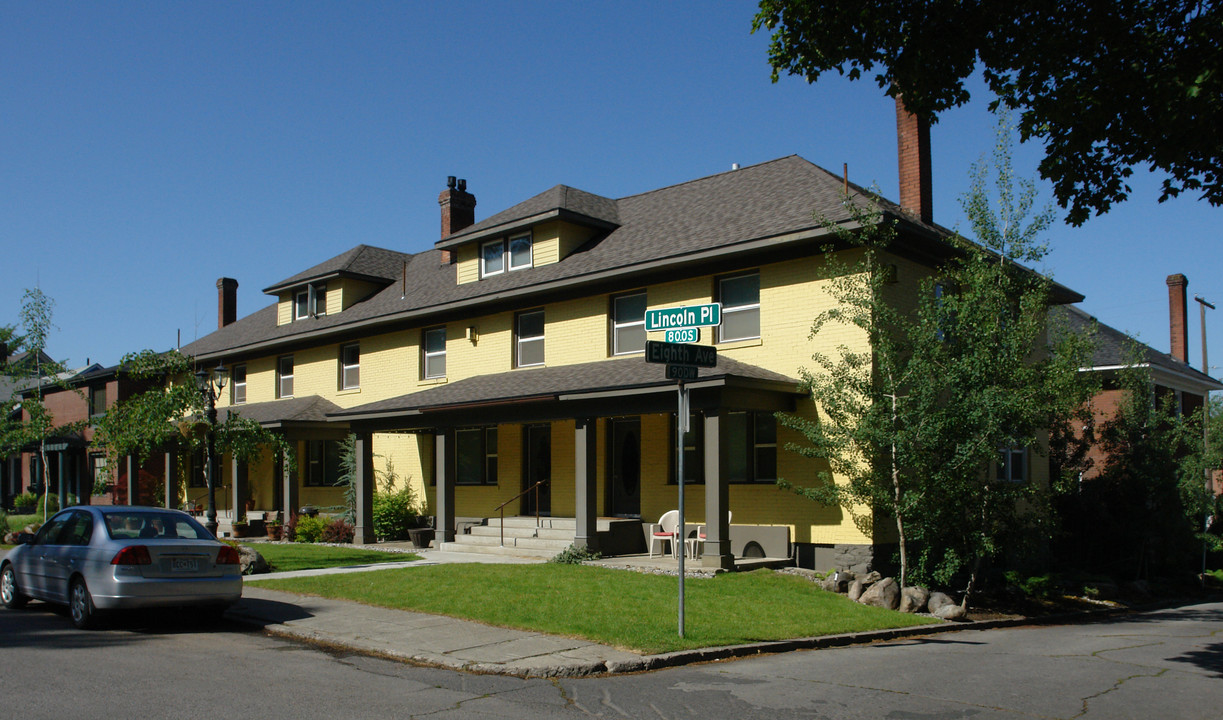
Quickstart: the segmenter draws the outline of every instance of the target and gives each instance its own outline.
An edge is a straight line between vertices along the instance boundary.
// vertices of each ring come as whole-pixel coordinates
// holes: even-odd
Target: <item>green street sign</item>
[[[666,378],[676,380],[696,380],[698,377],[698,368],[692,366],[680,365],[666,365]]]
[[[716,350],[712,346],[669,343],[647,340],[645,358],[648,363],[712,368],[716,366]]]
[[[664,340],[669,343],[697,343],[700,339],[700,328],[680,328],[678,329],[670,329],[665,331]]]
[[[720,325],[721,319],[721,303],[710,303],[701,305],[651,310],[647,310],[645,314],[646,332],[685,328],[694,328]]]

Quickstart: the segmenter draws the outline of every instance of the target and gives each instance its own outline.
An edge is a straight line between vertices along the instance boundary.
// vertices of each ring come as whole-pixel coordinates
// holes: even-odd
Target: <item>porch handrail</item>
[[[535,483],[517,495],[504,502],[494,509],[500,512],[500,546],[504,548],[504,507],[533,491],[536,491],[535,504],[535,510],[537,529],[540,525],[539,502],[538,488],[543,485],[549,482],[549,479],[543,479]]]

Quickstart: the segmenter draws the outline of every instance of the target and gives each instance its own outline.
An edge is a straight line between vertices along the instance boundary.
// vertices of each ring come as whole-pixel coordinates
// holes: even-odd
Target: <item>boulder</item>
[[[955,604],[941,605],[933,614],[940,619],[949,620],[964,620],[966,617],[966,609],[959,605]]]
[[[872,571],[859,578],[863,581],[863,586],[867,587],[875,583],[879,582],[882,578],[881,574],[877,571]]]
[[[937,615],[939,609],[945,606],[957,604],[949,596],[941,592],[932,592],[928,598],[927,603],[928,612]]]
[[[831,573],[822,581],[821,586],[824,590],[831,592],[846,593],[850,583],[855,577],[854,573],[847,571],[835,571]]]
[[[863,604],[893,610],[897,609],[900,599],[900,589],[898,584],[894,579],[889,577],[874,583],[862,593],[858,601]]]
[[[930,591],[925,588],[918,586],[910,586],[902,589],[899,607],[899,611],[907,613],[919,613],[925,611],[930,595]]]
[[[264,557],[252,548],[246,545],[238,545],[237,548],[239,553],[242,573],[244,575],[261,574],[270,572],[270,568]]]
[[[848,598],[852,601],[858,601],[862,595],[864,589],[862,581],[860,578],[856,578],[849,583],[847,592],[848,594]]]

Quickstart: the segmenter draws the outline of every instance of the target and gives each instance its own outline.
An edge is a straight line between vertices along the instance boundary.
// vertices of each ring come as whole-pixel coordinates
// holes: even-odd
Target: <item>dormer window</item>
[[[481,244],[480,259],[480,265],[481,277],[489,277],[506,272],[508,263],[508,270],[513,271],[533,267],[532,240],[531,234],[525,234],[512,237],[508,239],[502,238]]]
[[[301,320],[311,317],[318,317],[326,314],[326,285],[311,285],[296,292],[294,298],[294,320]]]

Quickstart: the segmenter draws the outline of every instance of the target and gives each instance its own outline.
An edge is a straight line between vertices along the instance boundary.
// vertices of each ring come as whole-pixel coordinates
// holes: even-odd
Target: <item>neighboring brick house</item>
[[[249,495],[257,508],[293,511],[303,504],[338,505],[336,447],[349,431],[357,436],[358,468],[357,542],[374,540],[370,518],[374,471],[391,465],[427,498],[440,540],[447,543],[509,501],[508,514],[541,514],[570,519],[563,540],[612,552],[645,551],[640,528],[676,506],[676,383],[643,358],[645,310],[721,301],[724,323],[699,339],[717,349],[717,365],[690,382],[692,429],[683,440],[689,523],[710,522],[702,564],[729,568],[741,556],[798,557],[821,568],[867,564],[886,537],[865,535],[842,509],[817,506],[775,486],[778,475],[798,484],[815,482],[818,465],[783,448],[801,436],[775,423],[775,410],[813,415],[814,404],[798,389],[800,370],[816,351],[865,344],[863,335],[849,326],[809,338],[812,321],[831,301],[824,248],[832,238],[822,219],[851,224],[842,191],[861,196],[865,191],[795,155],[615,200],[561,184],[475,223],[475,197],[453,177],[440,197],[442,235],[432,250],[413,254],[361,245],[264,289],[275,302],[233,322],[231,279],[219,281],[219,330],[182,348],[203,368],[223,363],[233,377],[220,404],[284,433],[298,447],[297,473],[285,474],[269,459],[247,466],[225,462],[222,479],[238,502]],[[907,183],[899,205],[883,200],[880,207],[900,232],[887,260],[897,268],[891,291],[911,303],[921,280],[949,250],[949,231],[931,223],[928,176],[924,188]],[[928,138],[900,114],[901,168],[929,162]],[[1056,303],[1078,302],[1082,296],[1055,285]],[[539,480],[548,480],[543,496],[515,497]],[[1031,481],[1044,482],[1046,468],[1024,464]]]
[[[1173,402],[1181,414],[1190,415],[1202,409],[1211,391],[1223,390],[1223,383],[1190,365],[1188,355],[1187,289],[1188,281],[1183,274],[1169,275],[1166,281],[1169,291],[1169,321],[1171,353],[1163,353],[1110,326],[1103,324],[1077,307],[1065,307],[1068,330],[1079,333],[1094,333],[1095,345],[1091,366],[1085,370],[1099,374],[1102,387],[1092,400],[1091,405],[1097,427],[1114,417],[1126,391],[1118,386],[1117,374],[1137,362],[1139,367],[1149,370],[1157,398],[1162,402]],[[1090,449],[1087,456],[1091,464],[1083,474],[1083,480],[1089,480],[1099,474],[1106,461],[1104,450],[1097,446]]]
[[[130,460],[118,468],[109,467],[104,450],[92,447],[94,431],[93,421],[115,403],[147,388],[149,384],[135,381],[119,366],[105,368],[96,363],[86,367],[62,373],[56,382],[44,381],[41,385],[42,403],[50,414],[54,426],[61,427],[80,423],[80,429],[72,432],[59,431],[46,438],[44,445],[47,460],[50,491],[62,497],[67,494],[76,498],[78,502],[126,503],[131,489],[127,481],[129,473],[135,473],[139,487],[135,492],[137,502],[149,502],[161,492],[162,460],[158,456],[139,468]],[[11,482],[6,496],[9,500],[21,492],[42,489],[42,454],[36,446],[31,445],[9,460]],[[97,481],[111,485],[108,493],[94,497],[92,493]],[[20,394],[27,398],[36,394],[33,385],[21,389]],[[23,411],[22,421],[29,421],[29,414]]]

